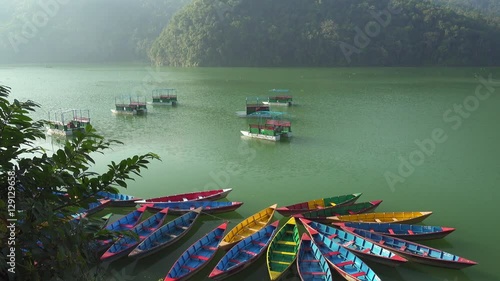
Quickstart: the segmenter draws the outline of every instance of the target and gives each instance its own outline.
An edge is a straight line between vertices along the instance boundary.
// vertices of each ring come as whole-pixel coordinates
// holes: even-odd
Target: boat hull
[[[279,141],[281,137],[281,135],[273,136],[266,135],[260,134],[254,134],[247,131],[240,131],[243,136],[248,137],[260,139],[272,141]]]
[[[347,227],[357,228],[367,230],[381,234],[411,241],[418,241],[425,240],[440,239],[455,231],[455,228],[438,226],[417,225],[405,224],[379,223],[370,223],[348,222],[343,223],[337,223],[336,225],[340,227],[346,226]]]
[[[281,106],[292,106],[293,104],[293,102],[282,102],[284,103],[276,102],[271,102],[263,101],[262,103],[266,105]]]
[[[142,110],[136,111],[138,110],[130,111],[123,111],[119,110],[111,109],[111,111],[113,114],[122,115],[143,115],[147,114],[147,110]]]

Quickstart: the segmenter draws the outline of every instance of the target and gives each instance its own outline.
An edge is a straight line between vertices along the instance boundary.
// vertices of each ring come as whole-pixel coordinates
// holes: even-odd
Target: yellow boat
[[[358,214],[352,215],[348,215],[328,217],[332,222],[350,222],[352,221],[357,222],[380,223],[400,223],[411,224],[418,223],[422,221],[432,214],[432,212],[393,212],[371,213]]]
[[[269,223],[273,217],[277,204],[271,206],[262,210],[247,218],[238,224],[228,232],[219,244],[220,249],[227,250],[243,239],[251,235],[265,227]]]

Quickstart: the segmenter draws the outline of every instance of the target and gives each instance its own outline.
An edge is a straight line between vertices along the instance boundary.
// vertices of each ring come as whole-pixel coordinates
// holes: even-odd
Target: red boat
[[[138,204],[149,203],[172,202],[200,201],[212,201],[224,198],[232,191],[232,188],[225,189],[212,190],[204,191],[200,191],[188,193],[179,194],[153,198],[142,200],[134,201]]]

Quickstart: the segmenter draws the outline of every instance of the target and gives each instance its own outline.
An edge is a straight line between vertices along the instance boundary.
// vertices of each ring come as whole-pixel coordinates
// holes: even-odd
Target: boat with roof
[[[244,131],[240,131],[244,137],[248,137],[266,140],[275,141],[279,141],[283,138],[288,138],[292,137],[291,121],[287,120],[284,112],[261,111],[253,113],[255,114],[261,115],[257,122],[251,122],[248,126],[248,130]]]
[[[170,88],[165,88],[163,89],[154,89],[152,92],[152,102],[149,102],[149,104],[154,105],[169,105],[176,106],[178,101],[177,97],[177,93],[176,89]]]
[[[236,112],[237,116],[242,117],[255,118],[267,116],[269,115],[270,107],[269,105],[263,103],[268,100],[267,98],[255,97],[247,97],[246,100],[246,107],[245,111],[238,111]],[[259,114],[256,112],[268,112],[265,114]],[[265,118],[269,118],[270,116],[269,117],[265,117]]]
[[[290,96],[290,90],[288,89],[273,89],[268,91],[274,95],[267,98],[269,100],[262,102],[267,105],[290,106],[293,105],[293,98],[291,94]]]
[[[48,113],[49,117],[47,124],[47,132],[49,135],[70,136],[74,135],[74,133],[78,131],[83,132],[88,124],[90,124],[90,117],[89,110],[75,109],[70,109],[70,110],[50,112]]]
[[[130,96],[126,97],[119,97],[115,98],[115,109],[110,110],[115,114],[136,115],[143,115],[147,114],[147,104],[145,98],[141,97],[137,97],[133,98]]]

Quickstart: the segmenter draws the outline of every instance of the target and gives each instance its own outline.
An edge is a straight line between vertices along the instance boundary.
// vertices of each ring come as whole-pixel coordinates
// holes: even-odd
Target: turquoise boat
[[[352,222],[346,222],[344,223],[336,223],[335,225],[342,227],[349,227],[367,230],[373,232],[381,234],[395,237],[411,241],[425,240],[438,239],[442,238],[455,231],[455,228],[439,226],[418,225],[412,224],[381,223],[374,223]]]
[[[329,267],[328,263],[321,253],[317,246],[312,242],[308,234],[304,233],[302,235],[298,253],[297,258],[297,267],[299,276],[302,281],[332,281],[332,274]]]
[[[363,260],[322,234],[306,225],[305,226],[306,230],[308,231],[312,239],[330,265],[341,275],[346,279],[352,281],[380,281],[381,279]]]
[[[164,225],[151,234],[136,247],[128,256],[132,258],[141,258],[159,251],[164,248],[174,243],[184,236],[193,226],[200,214],[202,208],[198,208],[181,216],[180,216]]]
[[[390,266],[395,267],[407,262],[406,259],[370,241],[339,229],[315,222],[304,219],[299,219],[303,224],[308,226],[326,236],[334,242],[347,249],[364,260],[368,260]]]

